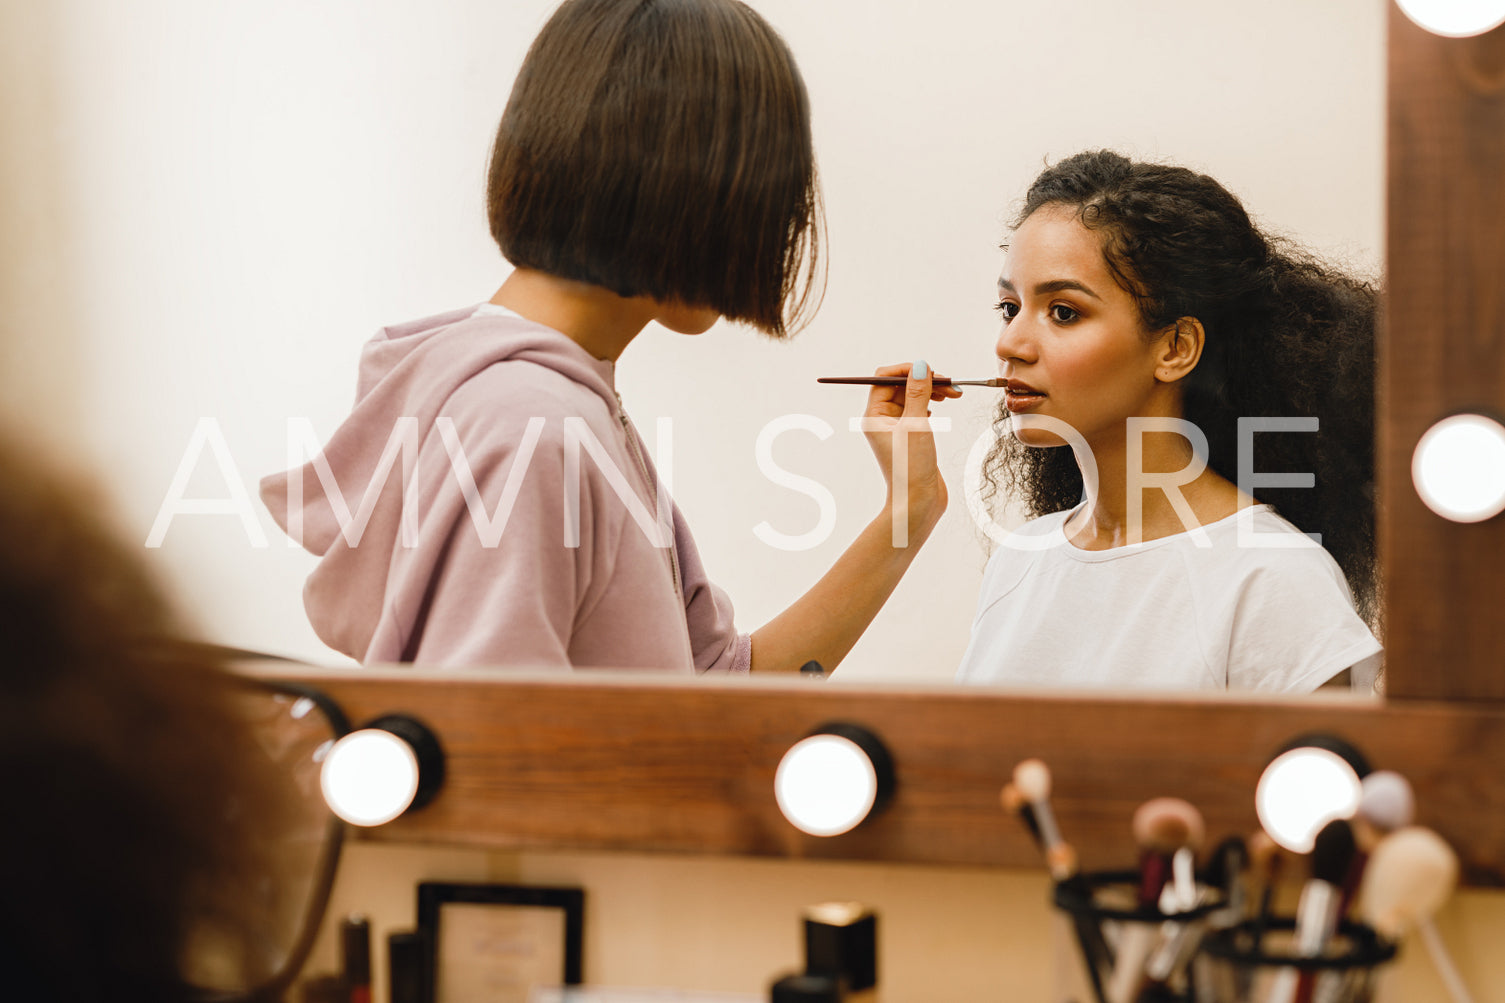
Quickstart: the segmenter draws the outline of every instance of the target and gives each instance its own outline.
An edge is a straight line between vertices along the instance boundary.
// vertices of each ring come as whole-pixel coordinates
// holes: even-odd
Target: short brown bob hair
[[[565,0],[535,39],[520,70],[493,144],[486,197],[491,231],[505,257],[515,265],[603,287],[625,297],[641,296],[710,308],[779,338],[803,325],[818,304],[816,272],[822,224],[806,87],[786,43],[760,16],[738,0]]]

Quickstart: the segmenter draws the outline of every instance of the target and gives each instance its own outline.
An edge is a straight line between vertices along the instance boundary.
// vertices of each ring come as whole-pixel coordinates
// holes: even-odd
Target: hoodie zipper
[[[625,411],[625,406],[619,393],[613,389],[619,406],[618,414],[629,448],[648,487],[652,498],[653,512],[658,513],[658,489],[655,479],[650,473],[638,445],[638,436]],[[682,613],[684,610],[684,598],[677,552],[677,543],[672,522],[668,525],[670,567],[675,591]]]

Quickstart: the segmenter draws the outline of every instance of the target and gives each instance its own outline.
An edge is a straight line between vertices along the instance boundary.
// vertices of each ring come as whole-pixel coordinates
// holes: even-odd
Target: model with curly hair
[[[998,293],[1003,326],[995,351],[1008,386],[995,423],[998,438],[984,466],[989,500],[1012,495],[1031,518],[990,557],[969,646],[957,676],[964,681],[1119,689],[1218,688],[1302,691],[1351,676],[1355,688],[1370,688],[1379,671],[1380,645],[1370,628],[1378,614],[1374,542],[1373,447],[1375,288],[1258,229],[1237,198],[1212,178],[1182,167],[1135,162],[1111,151],[1081,153],[1049,167],[1033,182],[1015,224]]]

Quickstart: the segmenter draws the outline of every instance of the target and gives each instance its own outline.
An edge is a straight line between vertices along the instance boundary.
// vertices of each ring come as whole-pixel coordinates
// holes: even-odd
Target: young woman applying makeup
[[[889,487],[881,510],[825,577],[789,609],[750,637],[735,630],[730,602],[708,579],[684,519],[666,495],[614,388],[615,361],[650,322],[693,336],[725,317],[780,339],[812,311],[819,224],[816,172],[806,88],[786,44],[755,12],[736,0],[566,0],[542,29],[523,63],[494,141],[486,196],[491,232],[514,270],[487,303],[384,329],[364,349],[356,409],[311,464],[264,480],[262,496],[278,522],[321,559],[305,587],[305,607],[322,640],[359,661],[538,667],[593,666],[698,671],[796,670],[809,659],[834,669],[882,606],[947,504],[929,432],[907,433],[907,483],[893,485],[898,419],[924,418],[930,402],[959,394],[933,385],[925,364],[886,366],[878,374],[909,377],[906,386],[874,388],[865,412],[882,426],[868,435]]]
[[[1237,199],[1213,179],[1179,167],[1139,163],[1105,151],[1075,155],[1045,170],[1031,186],[1014,228],[1000,284],[999,375],[1009,380],[996,425],[1000,435],[984,467],[992,490],[1018,495],[1031,519],[994,552],[987,568],[970,641],[957,675],[962,681],[1111,689],[1222,689],[1304,691],[1351,676],[1355,689],[1372,688],[1382,648],[1365,622],[1378,610],[1373,543],[1373,349],[1375,290],[1258,231]]]

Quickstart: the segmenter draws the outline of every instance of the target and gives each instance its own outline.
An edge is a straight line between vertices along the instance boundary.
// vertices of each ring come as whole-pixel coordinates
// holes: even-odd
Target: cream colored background
[[[216,419],[245,488],[287,464],[286,419],[306,415],[324,437],[349,409],[359,346],[380,326],[488,298],[506,273],[483,223],[482,186],[488,145],[521,57],[554,0],[453,0],[428,6],[394,0],[130,0],[0,0],[0,327],[0,399],[69,458],[105,475],[129,536],[144,541],[200,418]],[[1377,267],[1381,240],[1383,9],[1379,0],[1211,4],[1196,0],[1056,4],[1021,0],[760,0],[755,4],[788,39],[809,81],[830,226],[828,298],[813,328],[783,346],[723,324],[695,340],[650,328],[621,362],[620,390],[641,427],[663,414],[675,418],[675,486],[714,578],[733,595],[744,631],[759,626],[812,584],[880,505],[881,479],[849,417],[862,411],[864,391],[818,387],[813,378],[923,357],[949,376],[992,376],[993,290],[1008,211],[1046,159],[1101,145],[1206,169],[1237,191],[1268,224],[1366,268]],[[298,590],[313,560],[289,546],[257,504],[262,550],[233,515],[180,515],[159,550],[149,553],[214,641],[331,660],[305,623]],[[992,391],[977,391],[941,411],[955,422],[939,446],[954,498],[952,510],[884,614],[845,664],[844,675],[949,678],[963,650],[985,552],[960,496],[966,451],[985,427]],[[752,536],[758,522],[798,535],[816,526],[816,503],[763,477],[753,457],[759,431],[774,417],[810,413],[836,430],[828,440],[794,431],[777,441],[776,462],[830,488],[839,522],[827,543],[803,554],[777,551]],[[201,454],[190,495],[226,498],[225,482],[209,453]]]
[[[506,273],[482,222],[481,189],[487,146],[524,48],[552,6],[550,0],[295,2],[291,0],[0,0],[0,409],[68,463],[102,476],[128,535],[143,542],[199,418],[217,419],[245,484],[286,464],[285,420],[308,415],[326,435],[349,406],[358,347],[378,326],[487,298]],[[1366,268],[1377,268],[1381,241],[1383,6],[1378,0],[1020,2],[1016,0],[755,0],[792,45],[809,81],[830,222],[830,291],[815,327],[785,346],[724,326],[693,340],[650,329],[623,359],[619,384],[640,425],[675,417],[676,488],[712,572],[737,601],[744,630],[765,621],[818,576],[878,505],[880,479],[847,418],[861,409],[861,392],[816,388],[812,378],[922,357],[950,376],[991,375],[992,290],[1007,211],[1045,160],[1099,144],[1199,167],[1224,180],[1269,224]],[[506,855],[358,846],[347,859],[334,912],[371,911],[380,933],[412,924],[413,885],[419,878],[583,883],[590,893],[587,971],[595,981],[755,991],[798,962],[798,908],[824,898],[859,898],[881,909],[886,1001],[1047,999],[1055,957],[1043,878],[1032,873],[630,856]],[[311,560],[285,546],[262,514],[268,548],[255,550],[231,516],[181,517],[161,550],[147,553],[214,641],[329,659],[304,622],[298,592]],[[892,603],[849,660],[842,675],[949,677],[963,648],[984,552],[959,500]],[[758,430],[783,413],[812,413],[837,430],[825,443],[796,433],[779,442],[778,462],[828,485],[839,502],[839,527],[822,548],[790,555],[757,543],[751,527],[764,520],[792,535],[815,525],[814,503],[762,479],[752,457]],[[1444,929],[1483,999],[1505,995],[1505,970],[1493,945],[1505,931],[1505,908],[1497,894],[1469,893],[1445,915]],[[967,447],[986,424],[986,394],[972,393],[956,408],[940,454],[957,496]],[[1439,987],[1414,949],[1397,971],[1392,999],[1437,1000]],[[226,489],[206,454],[193,484],[197,494],[223,497]]]

